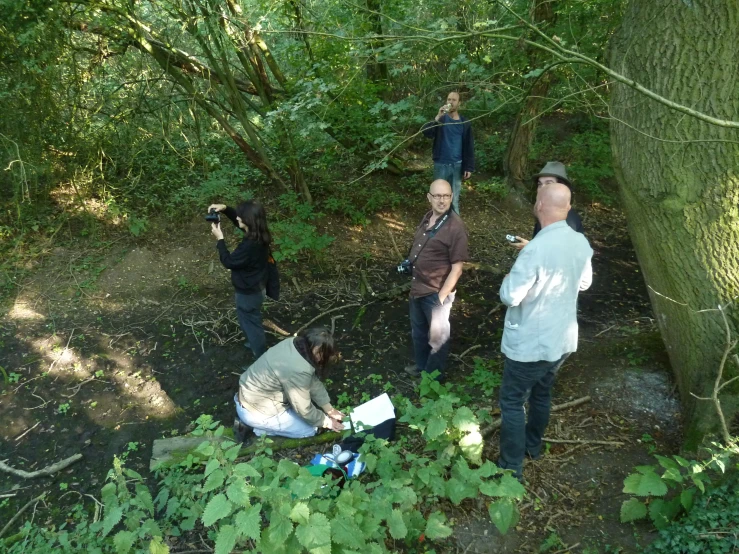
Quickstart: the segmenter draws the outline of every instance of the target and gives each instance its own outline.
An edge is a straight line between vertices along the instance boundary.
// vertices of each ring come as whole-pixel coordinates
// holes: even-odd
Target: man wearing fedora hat
[[[537,185],[537,188],[550,184],[559,183],[566,185],[572,194],[572,185],[568,177],[564,164],[558,161],[551,161],[546,163],[540,172],[533,176],[534,181]],[[579,215],[574,209],[570,208],[566,218],[567,224],[575,231],[584,234],[582,221]],[[520,251],[530,241],[516,235],[517,242],[511,244]],[[534,228],[532,238],[536,236],[541,229],[541,225],[537,218]]]

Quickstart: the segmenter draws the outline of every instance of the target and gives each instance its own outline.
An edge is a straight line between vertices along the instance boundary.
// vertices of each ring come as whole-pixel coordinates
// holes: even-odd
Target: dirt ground
[[[79,452],[83,460],[54,476],[30,481],[0,472],[0,527],[30,498],[49,490],[49,500],[35,511],[36,522],[60,521],[69,505],[98,494],[114,455],[125,456],[130,467],[146,472],[153,439],[186,433],[188,424],[205,412],[230,425],[234,415],[232,400],[242,368],[253,360],[236,323],[228,272],[220,266],[209,227],[198,217],[177,230],[158,229],[139,241],[108,231],[110,239],[67,240],[34,268],[0,319],[0,363],[11,378],[0,394],[0,461],[30,472]],[[486,506],[451,508],[455,534],[436,548],[440,552],[537,552],[548,538],[554,552],[635,552],[653,538],[648,524],[631,526],[618,523],[623,479],[635,465],[651,463],[650,451],[676,452],[681,436],[679,411],[666,355],[652,320],[645,288],[626,230],[623,215],[616,209],[594,205],[581,208],[588,237],[594,249],[594,285],[579,301],[580,349],[565,365],[555,389],[555,405],[588,395],[593,399],[578,408],[555,413],[546,436],[551,439],[546,457],[524,467],[529,492],[515,530],[501,538],[488,519]],[[334,327],[343,359],[334,370],[327,387],[333,398],[353,404],[386,390],[415,398],[418,394],[401,369],[410,361],[410,335],[405,294],[382,302],[359,294],[363,277],[377,295],[405,282],[393,270],[425,208],[421,199],[417,211],[380,214],[364,228],[329,221],[324,230],[337,238],[329,250],[309,261],[281,264],[283,298],[264,305],[270,344],[312,322]],[[462,215],[469,228],[472,260],[498,268],[500,272],[468,271],[463,277],[452,314],[453,339],[448,375],[452,382],[464,383],[473,368],[473,358],[498,359],[503,314],[497,293],[503,275],[514,261],[514,251],[503,241],[506,233],[530,236],[534,218],[468,193],[462,198]],[[477,404],[497,408],[497,392],[474,399]],[[497,459],[496,434],[486,446],[485,457]],[[237,237],[228,229],[226,241],[233,247]]]

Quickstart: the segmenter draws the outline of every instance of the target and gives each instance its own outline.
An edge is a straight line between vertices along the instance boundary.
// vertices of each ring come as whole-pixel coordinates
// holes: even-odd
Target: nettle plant
[[[482,442],[477,415],[450,394],[434,400],[425,398],[420,408],[407,403],[402,421],[421,434],[399,438],[394,444],[369,436],[360,450],[368,470],[358,478],[347,481],[342,489],[328,476],[313,476],[307,469],[287,459],[275,460],[266,440],[249,461],[238,461],[241,446],[226,438],[224,428],[209,416],[200,416],[194,435],[203,437],[203,442],[178,464],[158,469],[157,495],[153,498],[141,475],[129,469],[117,458],[102,491],[102,518],[98,513],[92,522],[80,504],[69,521],[56,530],[25,526],[9,552],[42,553],[61,546],[67,552],[167,554],[170,544],[204,540],[213,547],[216,554],[226,554],[235,549],[266,554],[309,552],[315,554],[381,553],[410,548],[424,542],[442,540],[453,533],[439,502],[446,499],[457,505],[480,494],[492,498],[488,513],[500,532],[506,532],[518,519],[517,503],[526,492],[516,479],[488,461],[482,462]]]
[[[623,492],[634,495],[622,503],[620,517],[622,522],[629,522],[649,517],[656,528],[661,530],[666,528],[681,515],[691,512],[698,497],[706,492],[706,488],[710,486],[723,476],[732,463],[736,465],[734,471],[739,470],[736,459],[739,454],[739,443],[735,440],[726,445],[715,443],[707,451],[708,455],[706,459],[701,461],[689,460],[677,455],[669,457],[655,455],[659,465],[636,466],[636,472],[628,475],[624,481]]]

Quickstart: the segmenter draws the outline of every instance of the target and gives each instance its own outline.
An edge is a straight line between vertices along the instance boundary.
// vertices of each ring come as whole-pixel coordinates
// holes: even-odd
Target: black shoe
[[[543,455],[541,451],[541,449],[536,455],[532,454],[529,450],[525,450],[525,456],[534,461],[541,459]]]
[[[253,432],[253,428],[246,425],[237,418],[235,418],[233,428],[234,438],[235,442],[240,443],[244,443],[248,439]]]
[[[414,378],[419,378],[421,377],[421,373],[418,369],[415,363],[404,367],[404,369],[405,373]]]

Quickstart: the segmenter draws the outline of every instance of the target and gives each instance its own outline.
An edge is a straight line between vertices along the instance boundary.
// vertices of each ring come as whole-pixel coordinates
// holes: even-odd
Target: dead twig
[[[360,306],[360,303],[352,303],[336,307],[329,310],[320,314],[309,321],[298,329],[294,334],[296,336],[302,331],[307,328],[316,321],[322,318],[331,313],[348,308]]]
[[[552,407],[550,411],[555,412],[578,406],[588,402],[592,399],[589,395],[563,404],[557,405]],[[502,419],[500,419],[495,421],[487,427],[481,430],[482,437],[485,437],[501,426]]]
[[[82,458],[82,454],[79,453],[54,464],[52,464],[40,470],[29,472],[13,468],[4,463],[4,461],[0,461],[0,470],[7,472],[26,479],[30,479],[43,476],[47,476],[62,470],[76,462]]]
[[[64,355],[67,351],[70,343],[75,331],[74,327],[71,332],[65,347],[62,351],[52,363],[49,368],[47,372],[51,372],[51,371],[55,365]]]
[[[80,392],[81,387],[86,384],[92,381],[96,380],[96,378],[95,377],[91,377],[76,385],[67,389],[75,391],[70,395],[68,395],[61,393],[60,392],[61,396],[68,398],[71,398]]]
[[[18,441],[31,431],[37,427],[40,423],[40,421],[39,420],[36,424],[25,431],[14,440],[17,441]]]
[[[579,542],[571,546],[567,547],[566,547],[551,554],[563,554],[572,550],[580,546]]]
[[[44,499],[48,492],[45,492],[40,495],[32,499],[25,504],[11,519],[0,531],[0,538],[4,534],[21,515],[27,509],[33,504],[38,502]]]
[[[585,444],[583,445],[592,444],[610,446],[623,446],[624,443],[619,441],[588,440],[568,439],[555,439],[544,437],[542,441],[553,443],[574,444]]]
[[[461,360],[467,354],[472,351],[481,347],[480,343],[471,347],[466,350],[461,354],[457,357]]]

